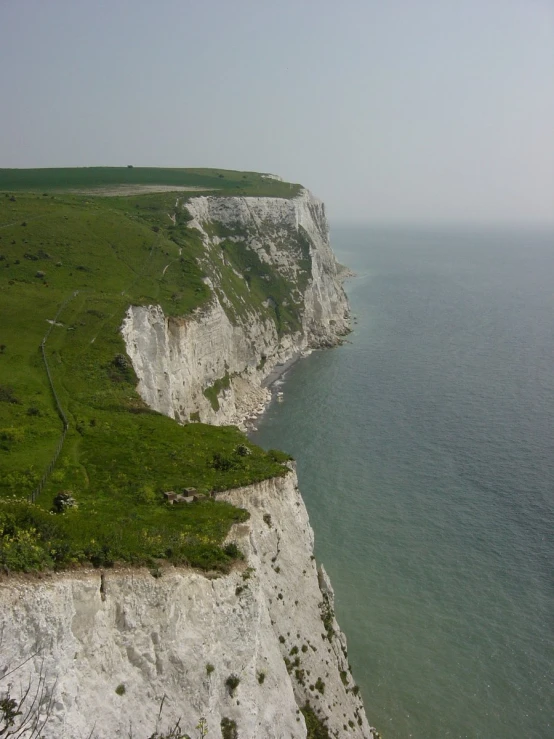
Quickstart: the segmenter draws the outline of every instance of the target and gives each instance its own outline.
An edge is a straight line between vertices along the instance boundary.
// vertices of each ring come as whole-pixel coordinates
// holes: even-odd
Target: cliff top
[[[92,167],[25,169],[0,169],[0,191],[61,192],[71,192],[113,196],[166,191],[195,191],[213,195],[236,195],[266,197],[294,197],[301,189],[300,185],[284,182],[270,174],[203,168],[164,168],[127,166],[123,167]]]

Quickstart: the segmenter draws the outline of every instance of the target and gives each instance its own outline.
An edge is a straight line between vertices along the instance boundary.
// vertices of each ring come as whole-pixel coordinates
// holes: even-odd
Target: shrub
[[[152,504],[158,501],[158,497],[152,485],[145,484],[137,491],[137,502],[145,504]]]
[[[320,604],[321,614],[321,618],[328,638],[330,642],[335,634],[334,628],[333,627],[334,613],[327,599],[326,599]]]
[[[229,542],[224,548],[225,554],[232,558],[237,559],[244,559],[243,553],[239,549],[235,542]]]
[[[223,717],[220,724],[221,730],[222,739],[238,739],[237,725],[235,721],[230,719],[226,717]]]
[[[53,511],[56,513],[64,513],[67,509],[77,507],[77,503],[73,496],[71,491],[60,491],[55,497],[53,501]]]
[[[127,368],[129,364],[128,360],[126,356],[120,353],[118,353],[114,358],[113,363],[115,366],[120,368],[121,369],[127,369]]]
[[[130,362],[126,356],[118,352],[112,361],[108,369],[108,373],[112,382],[125,382],[132,383],[134,380],[134,373]]]
[[[122,696],[126,693],[126,689],[124,684],[120,684],[116,687],[115,692],[116,694],[120,696]]]
[[[4,521],[0,517],[0,564],[9,570],[24,571],[32,571],[41,570],[53,564],[49,552],[41,544],[40,535],[35,528],[23,529],[16,525],[14,521],[4,517]]]
[[[307,739],[331,739],[331,736],[325,722],[320,718],[317,715],[309,703],[308,702],[300,709],[305,719],[307,731]]]
[[[225,683],[230,695],[233,696],[240,682],[240,678],[235,674],[231,674],[227,679]]]
[[[266,675],[266,673],[262,671],[261,671],[257,673],[257,676],[258,682],[260,685],[264,683]]]
[[[213,672],[214,672],[215,668],[213,664],[209,663],[207,663],[206,666],[206,672],[208,676]]]
[[[14,404],[21,404],[21,402],[15,395],[13,390],[10,386],[6,386],[0,385],[0,402],[4,402]]]
[[[17,443],[23,441],[25,434],[24,429],[17,427],[9,427],[0,429],[0,440],[10,443]]]
[[[236,464],[232,459],[218,452],[214,452],[212,459],[212,467],[217,470],[225,472],[231,470]]]

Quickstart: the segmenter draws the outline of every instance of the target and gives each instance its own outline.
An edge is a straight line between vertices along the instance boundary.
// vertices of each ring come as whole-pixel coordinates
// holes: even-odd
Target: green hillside
[[[168,314],[184,315],[211,298],[196,259],[204,250],[196,232],[186,227],[187,211],[179,211],[173,224],[174,192],[115,197],[50,192],[62,186],[83,187],[85,172],[90,186],[121,182],[123,175],[160,178],[162,170],[116,168],[87,170],[18,170],[19,175],[8,179],[7,170],[0,170],[0,186],[10,189],[0,193],[0,564],[9,570],[65,567],[87,562],[103,565],[124,561],[155,566],[162,560],[224,570],[236,556],[235,550],[220,548],[232,522],[244,520],[248,513],[211,498],[187,506],[167,506],[161,493],[192,487],[205,494],[283,474],[285,456],[256,449],[235,427],[214,427],[196,423],[181,425],[147,408],[134,389],[137,381],[125,351],[119,328],[128,305],[159,303]],[[45,353],[59,403],[69,425],[62,452],[34,504],[26,502],[33,495],[58,446],[63,426],[49,383],[40,347],[48,330]],[[164,183],[224,181],[208,170],[165,170],[173,173]],[[70,491],[79,506],[60,514],[51,513],[54,497],[61,491]],[[246,174],[248,187],[262,191],[265,184],[259,175]],[[230,183],[226,192],[233,191],[243,173],[223,173]],[[42,194],[23,192],[23,188],[44,190]],[[284,184],[269,180],[267,185],[278,189]],[[250,455],[241,454],[243,444],[253,450]]]

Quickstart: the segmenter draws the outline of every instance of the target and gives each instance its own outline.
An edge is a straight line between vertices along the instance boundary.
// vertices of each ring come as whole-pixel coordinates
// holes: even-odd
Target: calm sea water
[[[284,402],[273,403],[252,439],[266,447],[283,447],[297,458],[301,487],[316,535],[316,553],[331,575],[337,595],[337,615],[349,639],[349,659],[364,696],[368,717],[387,739],[458,737],[490,739],[546,739],[554,737],[554,279],[554,233],[334,229],[332,237],[339,259],[359,272],[347,288],[357,322],[349,343],[340,348],[314,353],[290,370],[283,385]]]

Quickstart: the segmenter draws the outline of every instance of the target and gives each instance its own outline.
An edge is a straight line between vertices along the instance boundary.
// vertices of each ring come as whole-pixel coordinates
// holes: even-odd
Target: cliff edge
[[[220,737],[222,725],[235,726],[239,739],[302,739],[308,736],[303,710],[316,717],[332,737],[372,737],[360,696],[349,669],[345,639],[334,617],[332,589],[323,569],[318,572],[313,555],[313,534],[299,489],[293,469],[287,476],[222,493],[222,498],[251,511],[249,522],[235,526],[230,536],[245,554],[245,563],[229,575],[214,578],[184,569],[167,568],[157,579],[146,570],[52,574],[37,582],[11,578],[0,583],[0,629],[4,672],[20,666],[8,679],[15,695],[29,685],[32,697],[44,686],[43,718],[50,714],[41,735],[48,739],[106,739],[119,736],[148,737],[180,721],[181,730],[195,737],[199,718],[206,718],[209,737]]]

